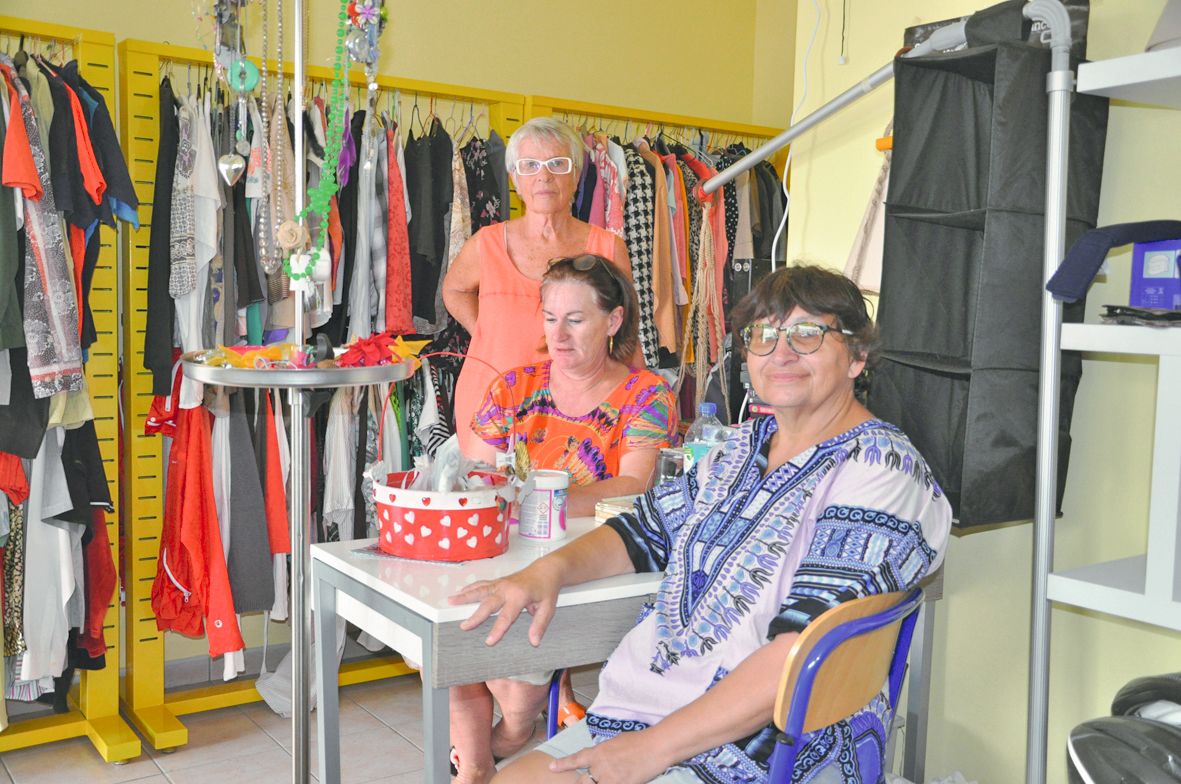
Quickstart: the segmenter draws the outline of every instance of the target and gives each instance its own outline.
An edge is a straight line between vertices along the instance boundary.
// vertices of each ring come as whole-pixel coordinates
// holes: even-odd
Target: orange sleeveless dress
[[[504,224],[495,224],[479,230],[468,242],[476,242],[480,267],[480,280],[478,317],[468,353],[490,364],[496,372],[481,362],[465,361],[456,384],[454,406],[456,427],[462,452],[469,454],[482,443],[472,429],[474,415],[486,396],[491,383],[500,374],[520,366],[545,360],[548,355],[540,349],[544,338],[540,305],[540,282],[526,277],[517,268],[508,254]],[[592,225],[585,252],[597,254],[614,261],[615,234]]]

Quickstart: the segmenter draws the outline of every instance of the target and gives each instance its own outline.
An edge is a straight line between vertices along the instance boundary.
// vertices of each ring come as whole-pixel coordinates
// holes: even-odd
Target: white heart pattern
[[[450,527],[451,523],[451,519],[449,515],[444,515],[440,520],[440,524],[445,527]]]
[[[498,533],[495,538],[495,540],[494,540],[496,544],[500,544],[502,540],[502,534]]]
[[[487,537],[488,536],[489,536],[492,530],[491,526],[484,526],[483,529],[483,536]]]
[[[395,533],[400,533],[402,530],[402,525],[399,523],[395,523],[394,522],[393,527]]]
[[[478,541],[477,537],[473,536],[467,539],[466,543],[469,547],[474,549],[477,545]]]
[[[391,532],[387,531],[385,537],[387,542],[391,542],[391,544],[393,540],[393,536]]]
[[[443,537],[439,542],[439,547],[445,550],[449,549],[451,544],[449,538]]]
[[[415,536],[411,533],[412,534],[407,534],[404,538],[405,542],[409,545],[413,545],[414,540]]]
[[[468,533],[468,529],[464,528],[463,526],[459,526],[456,531],[457,537],[461,539]]]
[[[474,526],[478,524],[479,518],[477,514],[472,514],[468,519],[469,525]]]
[[[431,535],[432,531],[429,527],[425,526],[421,526],[419,532],[421,537],[426,538]]]
[[[407,511],[404,515],[405,521],[412,524],[414,522],[415,516],[413,511]]]

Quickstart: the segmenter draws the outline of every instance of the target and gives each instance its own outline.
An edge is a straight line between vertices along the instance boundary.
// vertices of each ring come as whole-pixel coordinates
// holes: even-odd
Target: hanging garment
[[[88,130],[96,159],[106,185],[104,201],[100,206],[100,221],[113,228],[117,218],[126,222],[139,229],[138,212],[139,201],[120,147],[109,109],[102,93],[90,85],[78,72],[78,64],[76,60],[66,64],[62,71],[63,78],[86,104],[94,106],[89,111]]]
[[[176,191],[186,190],[191,196],[190,215],[178,214],[178,204],[174,201],[173,212],[172,262],[174,272],[179,262],[181,273],[170,278],[170,290],[176,301],[177,325],[182,351],[187,352],[207,348],[203,343],[206,298],[210,276],[210,263],[218,249],[218,214],[223,202],[210,130],[205,113],[191,95],[182,106],[179,116],[181,138],[177,161]],[[183,410],[201,405],[203,385],[186,377],[182,380],[180,406]],[[187,198],[181,198],[180,209],[187,203]]]
[[[172,389],[174,301],[169,294],[172,199],[179,135],[175,100],[169,78],[165,76],[160,85],[159,112],[160,116],[159,133],[149,246],[143,366],[153,374],[153,395],[168,395]]]
[[[585,222],[590,222],[593,195],[597,178],[597,171],[590,153],[583,151],[583,164],[580,170],[579,181],[571,207],[572,214],[577,218]]]
[[[271,393],[264,393],[265,422],[262,436],[265,440],[262,472],[264,479],[267,537],[271,555],[283,555],[291,552],[286,493],[286,481],[289,467],[286,452],[288,444],[285,431],[282,427],[281,408],[272,404]]]
[[[447,252],[438,282],[436,293],[435,309],[437,320],[429,334],[435,334],[445,328],[450,318],[443,302],[443,281],[452,263],[472,233],[472,226],[470,218],[470,204],[466,174],[460,150],[456,148],[453,153],[451,166],[453,195],[450,210],[449,234],[447,246]]]
[[[272,176],[269,181],[271,187],[268,203],[270,207],[268,230],[270,234],[269,250],[276,264],[281,264],[283,253],[275,238],[275,232],[283,222],[294,218],[294,197],[295,185],[294,154],[284,101],[277,96],[273,105],[269,126]],[[269,308],[267,319],[268,329],[290,329],[294,324],[294,300],[289,295],[290,280],[280,265],[278,270],[267,278]]]
[[[370,243],[370,266],[373,292],[372,297],[375,303],[374,313],[370,326],[370,333],[383,331],[386,320],[387,279],[390,235],[390,199],[389,158],[384,127],[376,127],[371,143],[374,149],[374,197],[370,215],[371,238]]]
[[[480,267],[479,314],[468,353],[484,362],[465,362],[455,389],[455,422],[461,448],[467,454],[479,446],[471,427],[472,418],[497,374],[486,366],[484,361],[500,371],[543,360],[546,355],[540,349],[544,338],[540,310],[540,281],[525,277],[517,268],[507,250],[507,223],[481,229],[474,235]],[[605,230],[592,227],[585,252],[597,254],[614,261],[616,236]]]
[[[274,603],[274,584],[263,489],[243,403],[243,393],[230,394],[229,409],[229,437],[231,478],[230,513],[234,524],[228,550],[227,566],[235,611],[239,613],[269,611]]]
[[[608,140],[605,133],[597,133],[592,138],[593,144],[592,148],[603,194],[604,204],[604,227],[618,236],[623,236],[623,202],[620,185],[621,175],[608,150]]]
[[[624,238],[627,246],[639,308],[639,341],[644,360],[649,368],[657,368],[659,343],[653,318],[653,243],[655,190],[652,176],[639,153],[629,146],[624,152],[628,170],[628,181],[624,213]]]
[[[70,267],[66,254],[45,152],[41,147],[36,117],[23,84],[16,76],[11,59],[0,55],[0,73],[7,83],[10,101],[10,122],[5,144],[5,185],[21,186],[23,199],[25,240],[24,323],[28,368],[35,398],[45,398],[63,390],[78,389],[82,381],[81,350],[79,341],[77,300]],[[22,157],[18,148],[23,140],[29,154]],[[18,125],[22,126],[22,133],[14,133]],[[14,122],[19,116],[24,123]],[[9,157],[10,148],[16,152]]]
[[[654,221],[652,267],[654,321],[659,341],[659,346],[671,354],[676,353],[678,347],[677,334],[677,319],[672,283],[672,273],[673,253],[670,244],[671,239],[668,210],[662,206],[667,204],[669,191],[663,162],[651,149],[646,140],[638,140],[635,145],[636,149],[651,168],[654,181]]]
[[[8,405],[0,405],[0,443],[6,451],[25,459],[31,459],[36,456],[47,428],[51,398],[36,399],[29,372],[26,348],[13,348],[8,350],[11,372]]]
[[[374,122],[371,114],[367,114],[361,133],[360,157],[361,163],[356,195],[357,213],[354,237],[355,248],[348,304],[348,341],[368,337],[372,332],[374,303],[373,299],[371,238],[373,233],[372,216],[375,203],[375,142],[373,130]]]
[[[502,205],[508,207],[501,201],[500,184],[492,167],[493,163],[489,157],[491,142],[474,136],[461,150],[470,204],[470,224],[473,231],[502,220]]]
[[[32,58],[47,80],[54,105],[53,121],[50,126],[48,155],[57,163],[51,168],[51,178],[57,206],[71,226],[86,229],[99,219],[98,205],[102,203],[106,185],[97,164],[86,127],[85,119],[77,96],[55,71],[38,58]],[[74,255],[75,264],[80,268],[82,260],[80,252]]]
[[[324,474],[326,478],[322,512],[322,519],[331,539],[334,531],[337,540],[351,538],[347,536],[341,536],[340,532],[351,529],[354,504],[353,486],[354,470],[357,448],[357,412],[354,404],[355,394],[352,388],[342,387],[336,391],[330,404],[324,451]]]
[[[414,331],[411,297],[411,261],[405,195],[405,186],[398,160],[402,147],[398,142],[395,129],[389,127],[386,131],[388,190],[389,208],[388,217],[389,235],[387,247],[385,286],[385,330],[396,334],[407,334]]]
[[[487,148],[488,168],[497,184],[499,197],[499,208],[497,216],[492,222],[507,221],[510,216],[510,199],[509,180],[506,165],[506,146],[504,142],[495,130],[491,130],[487,142]],[[477,222],[473,219],[473,232]]]
[[[688,238],[689,227],[688,216],[690,211],[689,202],[690,190],[675,155],[663,155],[660,159],[664,162],[669,194],[667,209],[669,213],[670,248],[672,252],[673,294],[675,304],[679,307],[688,304],[688,281],[692,271],[691,262],[697,257],[690,253]]]
[[[24,637],[25,549],[25,507],[6,499],[0,499],[0,503],[7,503],[9,530],[3,558],[3,591],[5,599],[3,606],[3,656],[20,657],[27,648]]]
[[[352,115],[344,130],[345,138],[338,167],[340,189],[337,198],[340,229],[339,238],[333,237],[342,249],[341,257],[336,266],[334,301],[339,305],[350,302],[350,290],[356,249],[355,242],[357,227],[358,188],[359,162],[353,148],[353,139],[359,138],[365,121],[366,111],[358,111]],[[336,307],[331,318],[319,329],[336,345],[344,344],[349,327],[349,307]]]
[[[69,531],[49,520],[73,509],[61,457],[61,449],[64,433],[60,428],[48,431],[30,472],[30,493],[25,521],[24,627],[23,631],[26,648],[21,661],[21,679],[28,681],[59,676],[66,665],[66,645],[70,626],[66,612],[66,606],[75,589]]]
[[[18,282],[17,276],[20,269],[20,262],[15,209],[16,194],[12,188],[0,187],[0,353],[10,348],[24,346],[24,333],[20,295],[23,288],[23,278]],[[7,127],[4,116],[0,114],[0,151],[4,150]],[[6,181],[3,158],[0,154],[0,183]],[[7,405],[8,399],[0,399],[0,403]],[[0,389],[0,394],[6,393],[8,389]]]
[[[33,104],[34,111],[39,121],[38,131],[41,138],[42,147],[45,151],[50,149],[49,136],[49,130],[52,126],[54,115],[54,100],[46,75],[34,60],[28,58],[23,65],[18,67],[18,75],[24,79],[28,85],[28,92]],[[51,172],[54,164],[50,160],[49,165]]]
[[[210,656],[217,656],[245,648],[233,607],[233,599],[216,516],[210,473],[211,460],[208,412],[202,407],[179,411],[177,432],[169,458],[164,522],[158,568],[152,591],[152,607],[160,631],[169,630],[193,636],[207,635]]]
[[[447,237],[443,218],[451,209],[453,193],[452,159],[453,145],[437,116],[425,135],[417,140],[411,139],[406,149],[408,185],[413,212],[409,228],[410,234],[412,269],[412,298],[416,329],[429,334],[436,322],[435,301],[444,261]]]
[[[84,542],[86,606],[86,622],[78,636],[78,647],[88,655],[92,661],[87,663],[86,669],[101,669],[100,660],[104,659],[107,648],[104,631],[104,622],[118,581],[108,535],[105,513],[102,508],[94,508],[91,526],[92,536]]]

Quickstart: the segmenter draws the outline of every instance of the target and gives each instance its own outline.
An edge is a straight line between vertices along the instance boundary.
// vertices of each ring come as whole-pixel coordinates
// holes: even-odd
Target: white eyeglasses
[[[522,176],[532,176],[540,173],[543,167],[553,174],[557,175],[568,174],[573,170],[573,162],[571,158],[563,156],[551,158],[545,161],[529,158],[521,158],[516,160],[514,168],[516,174]]]

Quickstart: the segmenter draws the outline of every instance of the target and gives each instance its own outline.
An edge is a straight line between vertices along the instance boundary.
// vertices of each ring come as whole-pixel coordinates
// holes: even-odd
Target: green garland
[[[312,252],[300,269],[293,268],[292,259],[302,255],[303,248],[297,248],[283,262],[284,270],[293,282],[310,277],[318,253],[327,253],[328,233],[327,229],[331,200],[338,190],[337,171],[344,133],[344,121],[347,85],[347,55],[344,42],[348,23],[347,0],[341,0],[339,13],[332,84],[330,88],[325,152],[319,183],[307,192],[307,202],[295,220],[306,225],[308,216],[315,215],[320,217],[318,236],[312,243]]]

